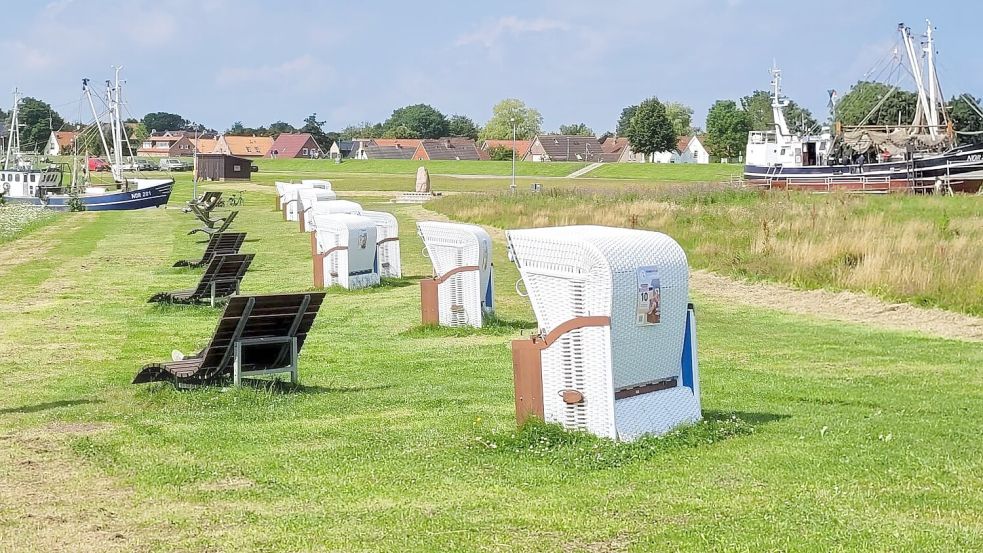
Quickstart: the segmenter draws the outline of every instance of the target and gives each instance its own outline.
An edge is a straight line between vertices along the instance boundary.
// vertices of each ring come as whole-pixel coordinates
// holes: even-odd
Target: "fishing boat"
[[[0,177],[0,191],[4,200],[13,203],[30,204],[57,210],[79,210],[96,211],[140,209],[165,205],[168,201],[174,184],[174,179],[130,178],[124,175],[122,155],[123,129],[121,117],[121,90],[119,76],[120,67],[116,67],[115,82],[107,81],[106,101],[108,106],[109,128],[112,135],[112,150],[105,136],[100,116],[96,111],[88,79],[83,79],[83,95],[92,110],[97,130],[105,151],[111,154],[110,170],[114,182],[104,185],[93,184],[89,177],[87,159],[81,171],[77,163],[71,169],[64,164],[47,163],[20,151],[19,123],[18,116],[19,94],[15,91],[8,144]]]
[[[916,83],[917,101],[914,120],[909,124],[899,121],[897,125],[867,125],[823,127],[815,134],[797,134],[790,131],[783,110],[788,103],[781,92],[781,71],[775,66],[771,71],[771,103],[774,119],[774,130],[749,132],[744,172],[745,183],[762,187],[827,192],[838,190],[875,193],[899,192],[978,192],[983,184],[983,144],[956,145],[956,133],[946,111],[935,67],[933,30],[930,21],[922,50],[925,65],[924,70],[909,28],[902,24],[898,28],[910,73]],[[835,115],[835,91],[830,91],[830,106]]]

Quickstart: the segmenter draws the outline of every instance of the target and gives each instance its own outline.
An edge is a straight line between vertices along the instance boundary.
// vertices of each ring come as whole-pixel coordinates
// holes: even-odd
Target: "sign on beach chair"
[[[538,336],[512,342],[517,419],[521,422],[531,415],[608,438],[631,441],[645,434],[662,434],[681,424],[695,422],[701,419],[694,311],[688,297],[688,264],[682,248],[671,238],[658,232],[594,226],[574,226],[507,231],[510,258],[517,264],[540,328]]]
[[[239,293],[241,281],[254,258],[254,254],[215,255],[201,277],[197,286],[191,289],[168,292],[161,292],[149,298],[148,303],[201,303],[207,300],[214,307],[216,299]]]
[[[483,228],[473,225],[444,222],[418,222],[417,227],[434,269],[434,278],[421,280],[421,316],[423,324],[438,324],[444,326],[465,326],[482,327],[485,316],[493,313],[493,269],[491,257],[491,239]]]
[[[317,288],[338,285],[348,289],[354,289],[377,285],[380,281],[380,275],[376,268],[376,227],[372,220],[362,216],[346,214],[320,214],[315,216],[314,249],[313,263],[314,284]]]
[[[392,213],[378,211],[364,211],[360,214],[374,221],[377,231],[377,270],[382,278],[398,278],[402,277],[398,222],[396,218]]]
[[[200,260],[180,260],[174,263],[172,267],[189,267],[196,268],[206,265],[211,262],[212,258],[217,255],[237,254],[245,238],[246,233],[217,233],[211,235],[205,250]]]
[[[300,293],[253,296],[238,296],[230,299],[207,346],[196,355],[188,357],[177,356],[170,362],[149,364],[142,367],[133,380],[134,384],[162,381],[172,382],[176,386],[190,386],[225,382],[231,377],[232,383],[238,387],[243,377],[288,373],[293,383],[298,382],[298,356],[324,299],[324,292]]]

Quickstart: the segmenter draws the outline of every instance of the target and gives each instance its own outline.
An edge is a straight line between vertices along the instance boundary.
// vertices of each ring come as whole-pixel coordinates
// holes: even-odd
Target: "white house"
[[[72,131],[53,131],[49,137],[45,150],[45,155],[60,155],[68,150],[74,142],[79,133]]]
[[[652,162],[657,163],[689,163],[708,164],[710,161],[708,152],[702,143],[699,137],[695,136],[683,136],[678,138],[676,150],[654,153],[652,156]]]

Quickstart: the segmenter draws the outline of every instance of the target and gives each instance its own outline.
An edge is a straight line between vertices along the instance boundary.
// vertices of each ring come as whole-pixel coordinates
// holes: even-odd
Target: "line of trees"
[[[428,104],[414,104],[395,109],[385,121],[377,123],[365,122],[349,126],[338,132],[325,131],[325,122],[312,112],[298,127],[282,120],[260,127],[247,127],[239,120],[224,132],[229,135],[277,136],[285,132],[309,132],[324,149],[335,141],[359,138],[437,138],[451,136],[485,140],[507,140],[513,138],[528,140],[543,132],[543,118],[540,111],[515,98],[507,98],[493,105],[491,118],[482,126],[466,115],[454,114],[448,116]],[[629,139],[635,152],[647,154],[675,149],[677,137],[704,132],[692,122],[693,108],[679,102],[663,102],[654,96],[622,109],[613,134]],[[736,158],[745,150],[748,131],[772,130],[774,123],[770,92],[756,90],[738,100],[717,100],[709,110],[705,125],[705,144],[712,155],[723,158]],[[890,125],[909,122],[914,118],[917,101],[916,93],[878,82],[860,81],[835,106],[835,120],[847,125]],[[26,96],[20,103],[21,143],[26,150],[40,150],[47,141],[51,131],[65,128],[65,121],[47,102]],[[174,113],[152,111],[139,120],[126,120],[130,137],[139,142],[156,130],[214,131]],[[947,106],[955,131],[973,133],[983,131],[983,118],[970,103],[973,99],[953,96]],[[818,133],[821,124],[808,109],[790,100],[783,111],[790,130],[798,134]],[[596,136],[595,130],[582,122],[559,125],[559,134]],[[962,136],[962,141],[983,141],[983,133]],[[0,110],[0,118],[5,121],[10,115]],[[102,149],[94,140],[91,151]]]

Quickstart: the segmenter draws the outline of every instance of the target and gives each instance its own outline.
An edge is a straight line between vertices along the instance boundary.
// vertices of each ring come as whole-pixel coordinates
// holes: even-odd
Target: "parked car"
[[[159,163],[160,170],[165,171],[186,171],[192,169],[192,164],[178,158],[162,158]]]
[[[135,159],[130,162],[122,164],[122,170],[127,171],[149,171],[156,170],[160,167],[148,160],[140,159]]]
[[[106,161],[100,158],[92,157],[88,157],[88,170],[98,172],[111,170],[111,165]]]

